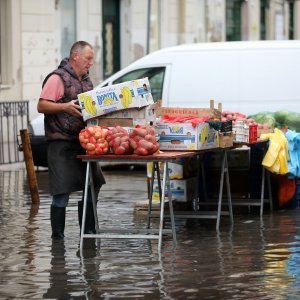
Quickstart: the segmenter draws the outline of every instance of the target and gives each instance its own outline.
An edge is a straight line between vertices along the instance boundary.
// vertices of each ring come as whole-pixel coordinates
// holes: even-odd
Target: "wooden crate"
[[[221,117],[222,107],[221,103],[218,103],[218,109],[214,108],[214,100],[210,100],[210,108],[196,108],[176,107],[162,107],[158,108],[157,113],[157,115],[161,116],[166,115],[187,116],[202,117],[206,116],[210,118],[215,118],[220,119]]]

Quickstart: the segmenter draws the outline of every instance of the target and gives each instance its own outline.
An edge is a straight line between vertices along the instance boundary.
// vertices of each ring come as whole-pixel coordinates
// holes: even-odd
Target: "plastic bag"
[[[290,179],[286,176],[280,176],[279,179],[279,185],[278,198],[279,206],[282,207],[290,201],[294,197],[296,190],[296,184],[295,179]]]

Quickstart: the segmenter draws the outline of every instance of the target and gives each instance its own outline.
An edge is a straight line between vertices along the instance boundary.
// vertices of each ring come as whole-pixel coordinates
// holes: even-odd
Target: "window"
[[[290,40],[294,39],[294,8],[295,4],[294,1],[289,0],[291,1],[288,2],[289,8],[289,19],[288,23],[289,23],[288,37]]]
[[[119,70],[120,70],[120,8],[120,0],[102,0],[102,25],[103,31],[102,35],[103,43],[103,72],[104,78],[107,78]]]
[[[162,99],[163,84],[165,72],[165,67],[158,67],[154,68],[149,68],[135,70],[124,75],[120,77],[112,83],[114,84],[121,83],[127,81],[148,77],[149,83],[150,83],[151,91],[153,98],[155,102]]]
[[[262,40],[266,40],[267,38],[267,22],[266,18],[267,10],[269,9],[267,0],[261,0],[260,5],[260,39]]]
[[[226,3],[226,41],[237,41],[241,40],[241,6],[243,1],[241,0],[227,0]]]
[[[59,2],[60,8],[60,14],[61,12],[60,18],[61,26],[60,24],[61,34],[60,38],[61,48],[61,58],[68,57],[70,52],[71,47],[76,40],[76,1],[74,0],[62,0]]]
[[[9,60],[8,57],[9,53],[8,51],[10,39],[10,34],[8,20],[8,2],[9,1],[5,0],[4,1],[0,1],[0,84],[4,84],[8,83],[8,70],[9,72],[8,65]]]

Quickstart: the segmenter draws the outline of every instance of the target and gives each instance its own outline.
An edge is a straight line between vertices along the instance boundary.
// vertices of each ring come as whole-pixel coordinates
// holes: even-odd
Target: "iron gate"
[[[0,160],[0,164],[5,164],[19,162],[24,161],[23,152],[18,150],[18,138],[20,130],[28,128],[29,114],[29,101],[10,101],[6,102],[0,102]]]

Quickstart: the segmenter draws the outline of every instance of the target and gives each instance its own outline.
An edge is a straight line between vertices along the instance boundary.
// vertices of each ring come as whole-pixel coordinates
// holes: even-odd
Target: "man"
[[[52,200],[50,215],[52,232],[52,239],[64,239],[65,217],[66,207],[69,200],[70,193],[84,189],[86,165],[81,160],[76,158],[77,155],[85,153],[79,142],[79,133],[85,126],[82,116],[80,106],[77,99],[77,95],[92,89],[93,85],[89,77],[88,71],[93,64],[94,54],[93,47],[88,43],[84,41],[77,41],[71,48],[69,57],[62,60],[58,68],[49,74],[45,79],[43,83],[43,87],[37,107],[38,112],[44,113],[45,117],[44,125],[46,138],[48,142],[48,162],[50,189]],[[88,195],[85,233],[95,233],[95,223],[91,198],[91,192],[89,188]],[[95,194],[97,198],[101,186],[105,181],[101,171],[95,163],[92,168],[94,175]],[[78,205],[78,215],[80,228],[82,218],[83,202],[79,200]]]

